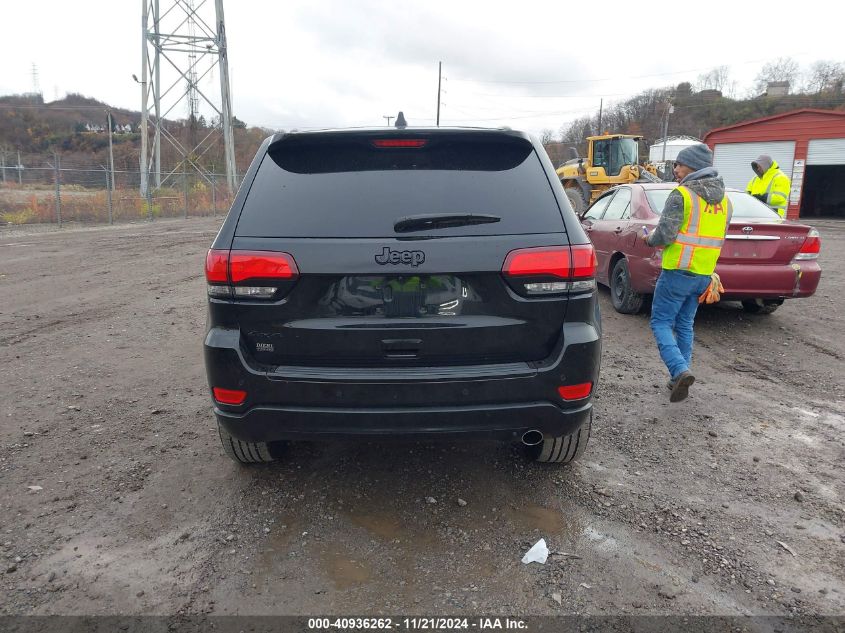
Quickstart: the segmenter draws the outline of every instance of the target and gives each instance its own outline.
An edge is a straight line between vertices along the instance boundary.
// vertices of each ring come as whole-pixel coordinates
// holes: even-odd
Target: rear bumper
[[[718,265],[716,271],[719,275],[725,288],[724,299],[769,298],[794,298],[809,297],[815,293],[821,277],[821,268],[816,260],[795,261],[789,264],[765,265],[744,264]]]
[[[567,402],[558,396],[557,386],[593,382],[593,393],[599,377],[601,346],[599,323],[564,323],[562,340],[549,358],[541,362],[449,367],[343,368],[287,367],[260,367],[250,360],[238,330],[212,327],[205,338],[204,351],[209,386],[247,391],[247,398],[243,405],[232,406],[215,403],[214,412],[220,424],[235,438],[252,442],[344,436],[433,436],[454,435],[518,440],[525,431],[538,430],[548,436],[560,436],[574,432],[591,417],[591,397]]]
[[[781,264],[718,264],[716,270],[725,289],[722,298],[726,300],[738,300],[758,298],[769,299],[794,298],[809,297],[815,293],[821,277],[821,270],[817,260],[807,260]],[[633,287],[637,292],[652,294],[661,269],[661,258],[640,258],[631,260],[629,264]]]
[[[342,408],[255,406],[241,414],[215,408],[216,419],[230,434],[244,441],[261,442],[289,439],[308,439],[356,436],[402,436],[425,437],[462,436],[508,440],[518,440],[528,430],[537,430],[548,436],[559,436],[575,432],[591,415],[592,403],[581,401],[581,405],[574,409],[563,409],[550,402],[508,403],[500,404],[442,407]]]

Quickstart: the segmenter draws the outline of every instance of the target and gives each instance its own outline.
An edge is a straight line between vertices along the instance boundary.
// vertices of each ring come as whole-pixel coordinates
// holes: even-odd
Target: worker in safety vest
[[[642,239],[651,247],[663,247],[662,270],[657,282],[652,303],[651,325],[661,357],[669,371],[670,402],[678,402],[685,399],[695,378],[690,369],[693,345],[693,325],[700,297],[709,288],[732,213],[731,204],[725,193],[724,182],[712,165],[713,154],[705,144],[698,144],[682,149],[675,162],[674,175],[680,184],[667,198],[658,224],[653,233],[643,235]]]
[[[748,184],[747,192],[760,200],[785,219],[791,184],[789,179],[779,168],[778,164],[768,155],[762,155],[750,164],[756,175]]]

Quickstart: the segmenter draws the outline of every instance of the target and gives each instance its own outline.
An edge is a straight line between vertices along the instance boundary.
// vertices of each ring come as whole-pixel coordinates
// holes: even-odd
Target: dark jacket
[[[682,195],[677,190],[673,190],[668,196],[657,227],[649,237],[648,242],[649,246],[667,246],[675,241],[684,219],[684,203]],[[715,204],[721,201],[725,195],[725,188],[723,180],[714,168],[708,167],[692,173],[683,179],[680,184],[685,186],[705,200],[708,204]]]

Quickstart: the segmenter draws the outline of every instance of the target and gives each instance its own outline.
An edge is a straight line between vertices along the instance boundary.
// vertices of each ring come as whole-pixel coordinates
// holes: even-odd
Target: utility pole
[[[20,155],[20,151],[18,151],[17,154],[17,162],[18,180],[18,184],[22,186],[22,171],[23,167],[21,161]]]
[[[387,125],[389,128],[390,124],[390,120],[394,118],[395,118],[395,116],[383,115],[383,118],[387,119]]]
[[[109,153],[110,187],[110,198],[112,193],[115,189],[114,178],[114,168],[113,145],[113,134],[112,130],[113,126],[113,121],[111,111],[107,109],[107,120],[109,144]]]
[[[598,129],[597,134],[600,135],[602,134],[602,128],[603,106],[603,99],[600,99],[600,107],[598,121]]]
[[[6,182],[6,175],[5,152],[6,154],[5,148],[0,148],[0,170],[2,170],[2,181],[4,185]]]
[[[441,96],[442,74],[442,62],[438,62],[438,83],[437,106],[436,124],[438,128],[440,125],[440,114]]]
[[[662,153],[662,161],[664,164],[664,169],[665,171],[666,151],[668,136],[669,115],[674,113],[674,107],[671,103],[667,102],[667,107],[665,113],[663,136],[664,139]]]
[[[58,152],[54,152],[54,174],[56,193],[56,215],[58,227],[62,229],[61,200],[61,184],[60,160]]]
[[[112,225],[113,223],[113,201],[112,194],[111,181],[110,177],[109,170],[103,167],[105,174],[106,178],[107,192],[108,216],[109,224]]]

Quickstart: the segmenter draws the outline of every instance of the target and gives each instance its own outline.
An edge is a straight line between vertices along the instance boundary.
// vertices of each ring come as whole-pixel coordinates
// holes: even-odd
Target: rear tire
[[[529,454],[536,462],[567,464],[578,458],[584,453],[590,437],[593,415],[591,411],[589,420],[585,423],[575,432],[565,436],[546,438],[538,444],[528,447]]]
[[[269,444],[265,442],[245,442],[237,439],[232,436],[218,423],[218,429],[220,437],[225,453],[234,461],[241,464],[267,463],[275,460],[271,453]]]
[[[638,293],[631,288],[630,279],[630,275],[626,259],[623,257],[616,262],[610,276],[610,292],[612,303],[617,312],[624,314],[635,314],[640,312],[643,306],[644,300],[644,295]]]
[[[569,187],[564,190],[575,213],[580,216],[587,208],[587,202],[581,191],[572,187]]]
[[[783,302],[783,300],[771,300],[753,299],[751,300],[743,300],[742,303],[743,309],[750,314],[758,314],[763,315],[773,313]]]

